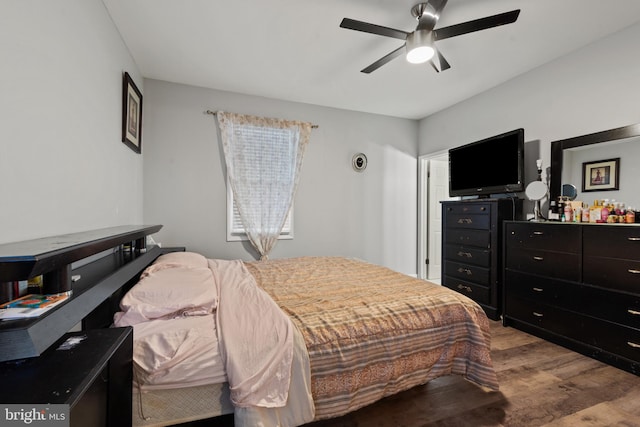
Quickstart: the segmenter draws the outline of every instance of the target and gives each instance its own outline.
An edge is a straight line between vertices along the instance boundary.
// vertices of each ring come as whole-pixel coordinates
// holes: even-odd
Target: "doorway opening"
[[[441,283],[442,235],[442,220],[441,201],[450,200],[448,188],[448,150],[425,155],[419,157],[418,186],[418,277],[427,280],[437,283]]]

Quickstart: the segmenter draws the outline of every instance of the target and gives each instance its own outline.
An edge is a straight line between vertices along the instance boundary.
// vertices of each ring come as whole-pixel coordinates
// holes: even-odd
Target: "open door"
[[[449,199],[448,192],[448,160],[432,159],[429,165],[429,192],[428,237],[428,257],[429,261],[427,279],[431,281],[439,281],[441,274],[442,244],[442,211],[440,201]]]
[[[451,199],[448,194],[448,152],[444,152],[421,157],[419,164],[419,210],[418,273],[418,277],[440,284],[442,251],[442,226],[441,201]]]

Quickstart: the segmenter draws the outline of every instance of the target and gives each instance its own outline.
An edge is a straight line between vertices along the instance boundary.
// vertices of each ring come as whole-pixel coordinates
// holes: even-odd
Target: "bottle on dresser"
[[[590,222],[590,209],[587,203],[584,203],[582,210],[582,215],[581,222]]]
[[[564,206],[564,212],[563,217],[562,217],[564,222],[572,222],[573,220],[573,210],[571,204],[567,201]]]
[[[593,204],[589,209],[589,222],[592,223],[598,223],[602,222],[601,215],[602,208],[600,204],[600,200],[596,199]]]
[[[601,220],[600,222],[604,223],[608,222],[608,217],[610,212],[609,205],[609,200],[605,198],[603,203],[602,201],[600,215]]]

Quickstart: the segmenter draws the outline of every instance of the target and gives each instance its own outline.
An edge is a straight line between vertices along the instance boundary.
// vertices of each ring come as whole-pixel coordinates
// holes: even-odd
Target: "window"
[[[227,180],[227,241],[238,241],[249,240],[245,230],[236,204],[234,198],[228,178]],[[292,206],[283,228],[278,239],[293,239],[293,214],[294,208]]]
[[[227,171],[227,240],[249,240],[260,255],[260,259],[268,259],[268,255],[278,239],[293,237],[293,226],[291,210],[298,181],[298,176],[311,128],[311,123],[258,117],[224,112],[216,112],[219,121]]]
[[[253,188],[260,189],[270,189],[272,194],[285,193],[280,187],[289,186],[293,178],[295,164],[291,162],[292,155],[295,159],[295,143],[298,139],[291,136],[296,130],[286,129],[277,129],[260,126],[245,125],[239,131],[243,134],[241,139],[245,145],[243,151],[245,156],[248,160],[242,168],[237,168],[236,174],[242,173],[243,181]],[[249,240],[236,203],[229,178],[227,176],[227,241]],[[293,211],[293,203],[278,239],[293,239],[292,215]],[[259,215],[264,215],[269,213],[263,208],[264,200],[255,198],[251,207]],[[263,221],[263,225],[271,222]]]

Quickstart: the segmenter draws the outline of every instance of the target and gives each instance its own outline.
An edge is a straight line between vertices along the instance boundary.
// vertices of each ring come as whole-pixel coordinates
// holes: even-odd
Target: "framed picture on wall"
[[[604,160],[583,163],[583,192],[594,191],[602,191],[619,190],[619,168],[620,158]]]
[[[142,104],[143,98],[141,93],[127,72],[123,74],[123,90],[122,123],[122,142],[124,143],[137,153],[141,153],[142,137]]]

